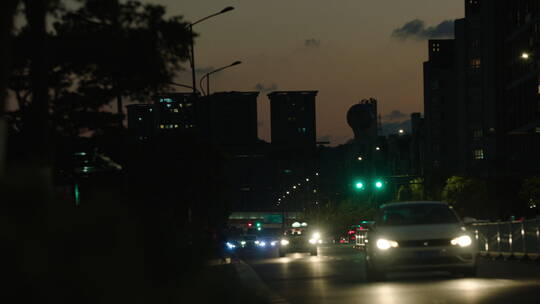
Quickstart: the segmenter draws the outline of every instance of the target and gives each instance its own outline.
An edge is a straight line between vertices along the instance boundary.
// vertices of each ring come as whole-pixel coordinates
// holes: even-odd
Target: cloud
[[[316,48],[320,46],[321,42],[321,41],[317,39],[312,38],[310,39],[306,39],[304,43],[304,46],[310,48]]]
[[[273,83],[268,86],[265,85],[261,83],[257,83],[254,87],[255,90],[262,92],[269,92],[274,91],[278,89],[278,85],[274,83]]]
[[[421,40],[435,39],[448,38],[454,38],[454,20],[446,20],[435,26],[430,27],[426,27],[425,22],[419,19],[415,19],[406,23],[401,27],[394,30],[391,36],[394,38],[402,40],[412,39]]]
[[[385,136],[393,134],[398,134],[398,131],[401,129],[405,130],[406,133],[411,133],[412,128],[411,127],[411,120],[409,119],[402,122],[383,123],[381,127],[382,127],[381,135]]]
[[[407,118],[408,116],[402,112],[398,110],[394,110],[387,114],[382,116],[382,120],[385,121],[393,122],[397,121],[401,121]]]

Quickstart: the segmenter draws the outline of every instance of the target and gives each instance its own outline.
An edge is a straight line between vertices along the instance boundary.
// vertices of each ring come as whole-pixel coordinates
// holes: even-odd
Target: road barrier
[[[533,220],[481,223],[473,223],[471,227],[477,241],[481,255],[495,258],[514,259],[530,259],[535,260],[540,258],[540,218]]]

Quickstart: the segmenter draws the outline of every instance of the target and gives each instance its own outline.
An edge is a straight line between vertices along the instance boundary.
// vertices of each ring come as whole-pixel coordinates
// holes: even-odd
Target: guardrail
[[[478,243],[480,254],[486,256],[494,258],[514,259],[533,259],[535,260],[540,258],[540,218],[534,220],[501,222],[479,223],[475,223],[471,225]]]

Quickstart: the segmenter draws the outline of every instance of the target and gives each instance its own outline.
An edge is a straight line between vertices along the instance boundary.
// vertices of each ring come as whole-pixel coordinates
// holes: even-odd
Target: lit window
[[[138,120],[141,121],[144,119],[141,117],[139,117]]]
[[[178,113],[180,111],[177,109],[173,109],[174,114],[175,113]]]
[[[150,107],[149,112],[152,112],[154,110],[151,108]]]
[[[164,125],[160,125],[160,129],[164,129],[165,126]]]
[[[472,69],[477,69],[481,68],[481,59],[477,58],[473,58],[472,60],[471,58],[470,65]]]
[[[432,46],[432,51],[435,52],[439,52],[440,50],[440,44],[438,43],[433,43]]]
[[[483,160],[484,158],[484,150],[482,149],[475,149],[474,152],[474,159],[477,160]]]
[[[173,126],[176,128],[178,128],[178,125],[176,124]]]

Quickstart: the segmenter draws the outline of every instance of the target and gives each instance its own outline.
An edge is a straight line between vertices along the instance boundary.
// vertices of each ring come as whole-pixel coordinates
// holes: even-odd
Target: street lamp
[[[192,84],[193,94],[195,95],[197,94],[196,83],[195,60],[194,43],[193,30],[193,26],[204,21],[213,17],[230,11],[234,9],[234,7],[230,6],[228,6],[218,12],[205,17],[193,22],[188,25],[191,37],[190,53],[191,57],[190,63],[192,72]]]
[[[523,52],[521,56],[522,59],[527,60],[529,59],[531,55],[529,53],[525,52]]]
[[[238,65],[242,63],[241,61],[236,61],[231,64],[223,67],[222,67],[210,72],[205,74],[200,80],[200,86],[202,91],[202,81],[206,78],[207,85],[206,88],[206,95],[209,96],[210,94],[210,87],[209,77],[210,75],[218,72],[228,68],[234,66]],[[204,94],[204,89],[203,92]]]

